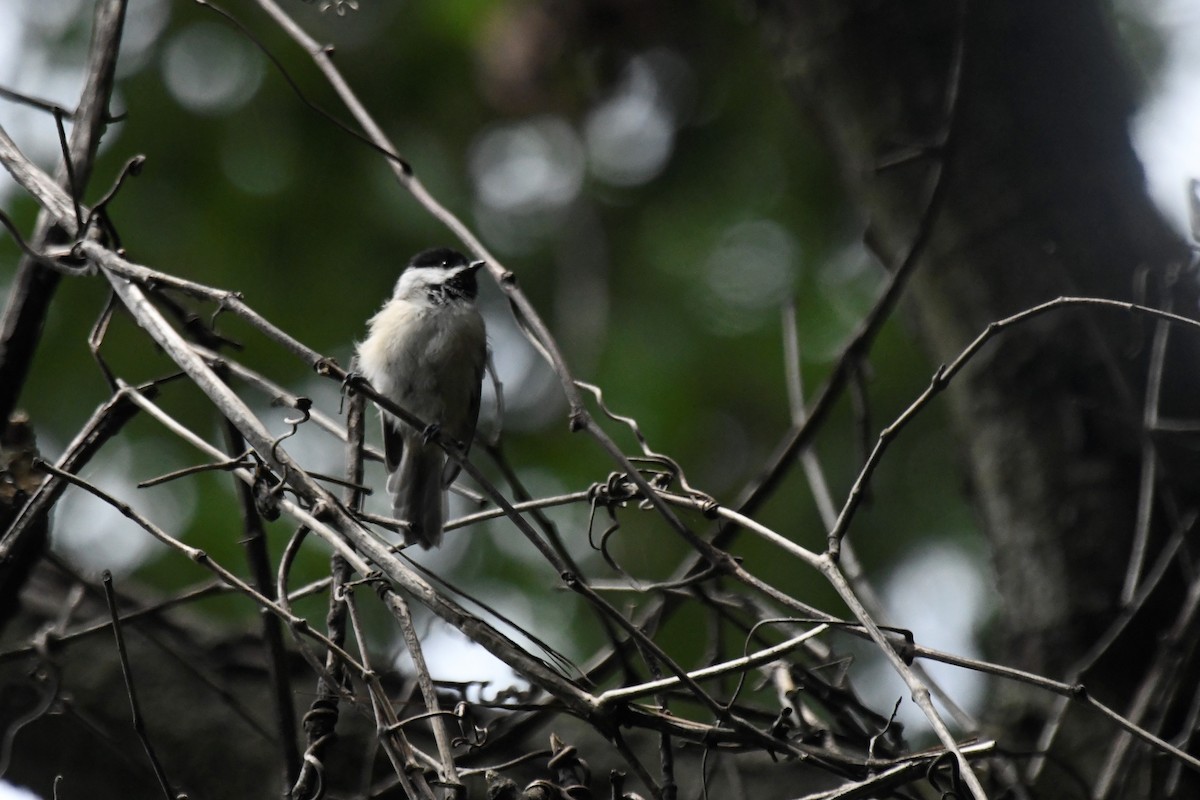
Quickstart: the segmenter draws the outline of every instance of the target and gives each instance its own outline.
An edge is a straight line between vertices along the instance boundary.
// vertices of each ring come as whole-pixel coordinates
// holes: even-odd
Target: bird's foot
[[[422,438],[423,444],[427,445],[434,440],[437,439],[441,431],[441,426],[437,423],[429,423],[422,432]]]
[[[355,383],[363,379],[362,373],[354,370],[346,372],[340,387],[340,392],[339,415],[343,413],[345,401],[352,391]]]

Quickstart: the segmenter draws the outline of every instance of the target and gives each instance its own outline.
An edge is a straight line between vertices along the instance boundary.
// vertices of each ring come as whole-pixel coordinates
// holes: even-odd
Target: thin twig
[[[225,370],[269,398],[272,406],[281,406],[291,408],[298,408],[301,402],[301,398],[258,372],[227,356],[196,345],[195,349],[215,371]],[[309,412],[312,420],[319,427],[344,442],[346,435],[344,425],[336,419],[313,407]],[[372,461],[383,462],[383,454],[376,448],[364,445],[364,455]]]
[[[829,630],[829,624],[820,624],[808,631],[776,645],[746,656],[687,673],[688,678],[695,681],[707,680],[730,674],[742,674],[748,670],[771,662],[811,639]],[[683,683],[679,677],[671,677],[634,686],[628,686],[603,692],[597,697],[600,704],[629,701],[679,686]]]
[[[1152,432],[1157,426],[1163,373],[1170,329],[1169,323],[1163,319],[1156,322],[1150,353],[1142,421],[1143,425],[1141,456],[1141,469],[1135,527],[1129,562],[1119,600],[1122,605],[1129,605],[1135,596],[1147,556],[1157,480],[1158,455]]]
[[[800,367],[799,345],[794,318],[794,306],[787,306],[784,319],[785,348],[789,393],[794,424],[802,425],[807,416],[803,401]],[[840,551],[835,547],[831,551],[840,555],[840,562],[849,583],[871,617],[883,624],[888,618],[882,603],[877,597],[872,586],[866,580],[850,541],[838,540]],[[828,485],[816,454],[806,446],[800,453],[801,462],[826,528],[831,531],[838,526]],[[915,663],[909,666],[915,678],[931,690],[960,726],[969,731],[977,730],[979,724],[957,704],[920,664]]]
[[[1119,777],[1126,773],[1123,765],[1135,736],[1170,753],[1194,769],[1200,770],[1200,760],[1182,751],[1150,733],[1138,724],[1156,704],[1166,703],[1164,694],[1172,683],[1177,690],[1180,669],[1184,661],[1184,654],[1180,645],[1188,631],[1194,631],[1196,619],[1200,616],[1200,577],[1194,577],[1191,582],[1175,619],[1163,637],[1155,657],[1139,686],[1125,718],[1096,701],[1091,701],[1093,706],[1118,723],[1124,730],[1113,741],[1092,791],[1095,798],[1102,800],[1111,795]]]
[[[281,785],[290,787],[300,769],[300,759],[296,744],[296,722],[285,647],[279,617],[264,612],[262,616],[262,641],[268,668],[268,678],[271,689],[283,769]],[[274,601],[278,597],[272,577],[266,536],[261,517],[256,508],[252,487],[241,481],[234,481],[245,534],[242,541],[246,551],[247,561],[257,589],[265,596]],[[234,426],[226,423],[225,429],[230,453],[245,452],[245,442]]]
[[[811,445],[816,433],[824,424],[860,361],[869,351],[874,340],[890,317],[910,278],[923,258],[946,199],[962,110],[961,86],[966,56],[967,0],[960,0],[957,9],[956,27],[944,98],[944,119],[941,154],[930,194],[918,221],[917,230],[903,257],[888,272],[888,282],[837,358],[833,370],[811,403],[804,424],[792,426],[777,447],[765,469],[744,491],[736,505],[746,515],[753,514],[780,484],[788,467],[803,449]],[[881,255],[886,264],[890,258]]]
[[[74,120],[75,113],[64,109],[55,103],[29,94],[15,91],[0,85],[0,97],[15,103],[33,108],[49,113],[61,113],[65,119]]]
[[[846,534],[861,501],[863,493],[891,441],[934,397],[941,393],[952,380],[990,340],[1009,328],[1026,323],[1041,315],[1071,307],[1098,308],[1124,311],[1200,330],[1200,321],[1167,311],[1131,302],[1089,297],[1059,297],[990,324],[949,364],[938,367],[925,391],[888,426],[883,429],[869,459],[857,477],[835,525],[828,535],[831,553],[837,553],[836,545]]]
[[[1109,717],[1128,733],[1179,759],[1192,768],[1200,771],[1200,761],[1133,722],[1131,718],[1123,717],[1104,704],[1090,697],[1082,685],[1063,683],[1017,669],[945,653],[913,644],[912,655],[931,659],[1017,680],[1076,699],[1080,699]],[[884,652],[898,658],[893,642],[885,636],[856,599],[847,582],[825,554],[820,556],[797,545],[769,528],[730,509],[718,506],[709,510],[780,546],[823,573],[854,612],[858,605],[855,615]],[[1200,611],[1200,580],[1196,580],[1174,630],[1183,630],[1194,612]],[[664,499],[682,505],[696,505],[696,500],[663,492]],[[902,662],[894,661],[893,665],[902,676],[911,672]]]
[[[60,276],[57,272],[45,269],[43,260],[27,256],[22,259],[12,280],[0,322],[0,426],[5,425],[17,402],[29,371]],[[100,140],[111,118],[108,109],[113,86],[126,8],[126,0],[103,0],[96,3],[83,88],[74,114],[70,140],[70,164],[75,176],[74,184],[81,191],[89,182]],[[49,244],[58,244],[76,237],[75,209],[79,198],[62,198],[62,187],[67,184],[67,166],[65,162],[59,165],[54,179],[45,178],[55,197],[39,212],[29,243],[33,251],[44,252]],[[29,181],[42,181],[27,165],[10,159],[20,154],[15,144],[0,126],[0,150],[9,156],[2,158],[5,168],[23,173]],[[50,196],[44,192],[36,192],[39,201]],[[60,213],[69,208],[70,214]]]
[[[134,729],[144,749],[156,777],[165,800],[174,800],[174,794],[164,770],[147,733],[137,697],[127,651],[124,640],[120,616],[117,609],[111,572],[105,569],[102,578],[120,664],[125,683]]]
[[[20,509],[6,531],[0,534],[0,624],[17,613],[16,595],[32,573],[33,566],[45,551],[48,531],[47,517],[68,484],[54,477],[42,482]],[[100,406],[68,446],[58,461],[58,468],[76,473],[83,469],[108,441],[122,429],[136,414],[137,408],[123,393],[118,393]],[[152,385],[138,389],[152,396],[156,391]]]
[[[807,417],[804,401],[799,342],[796,325],[794,303],[784,307],[783,324],[785,363],[789,401],[793,424],[802,425]],[[839,564],[864,606],[880,624],[890,624],[886,608],[867,579],[851,542],[846,540],[842,542]],[[836,527],[837,513],[825,474],[817,453],[810,447],[805,447],[800,454],[801,464],[820,517],[827,531]],[[913,668],[920,679],[927,684],[962,729],[969,731],[977,730],[979,725],[920,664],[914,664]]]
[[[834,789],[807,794],[796,800],[862,800],[886,796],[897,788],[925,776],[931,764],[945,754],[939,751],[933,753],[919,754],[909,757],[903,762],[862,780],[845,784]],[[962,746],[962,752],[967,756],[973,758],[983,758],[995,754],[997,747],[994,740]]]
[[[389,591],[385,601],[400,623],[401,631],[415,670],[417,680],[427,711],[440,757],[439,768],[439,779],[445,790],[447,798],[458,797],[465,793],[466,788],[461,782],[457,769],[446,723],[424,656],[422,647],[408,605],[398,594]]]

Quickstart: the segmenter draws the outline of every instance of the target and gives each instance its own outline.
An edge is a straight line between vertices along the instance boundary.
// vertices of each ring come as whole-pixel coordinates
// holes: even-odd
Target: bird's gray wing
[[[439,478],[442,472],[445,455],[436,445],[422,446],[419,442],[412,442],[395,472],[389,478],[387,488],[392,498],[392,516],[408,524],[402,531],[406,544],[416,544],[426,549],[439,545],[442,538],[445,500]]]
[[[396,471],[402,459],[404,447],[403,437],[398,422],[390,421],[385,416],[381,418],[382,423],[385,463],[388,473]]]
[[[464,457],[470,451],[477,426],[481,403],[482,383],[486,361],[486,355],[476,372],[472,384],[473,389],[467,413],[465,417],[460,440],[464,448],[463,453]],[[443,473],[443,486],[449,487],[460,471],[460,465],[448,457]]]

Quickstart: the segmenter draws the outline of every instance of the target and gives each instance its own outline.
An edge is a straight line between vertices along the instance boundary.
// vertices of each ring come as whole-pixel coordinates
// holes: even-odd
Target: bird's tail
[[[445,500],[442,489],[442,476],[446,454],[435,445],[426,446],[419,439],[406,442],[400,463],[387,482],[387,489],[393,500],[393,517],[409,524],[403,531],[406,544],[417,544],[426,549],[439,545],[442,538]]]

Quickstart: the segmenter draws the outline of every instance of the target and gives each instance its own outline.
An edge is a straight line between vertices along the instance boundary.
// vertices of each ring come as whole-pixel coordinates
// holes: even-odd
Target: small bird
[[[469,262],[463,254],[449,248],[435,248],[415,254],[397,282],[392,296],[370,320],[368,336],[357,347],[359,369],[379,392],[432,427],[421,432],[381,410],[388,489],[394,518],[405,522],[404,542],[430,548],[441,543],[445,510],[443,488],[449,486],[460,469],[429,436],[439,430],[469,450],[477,423],[487,350],[484,322],[476,307],[477,272],[484,262]]]

